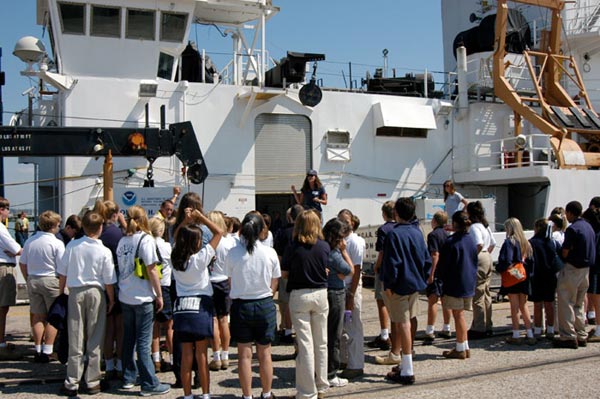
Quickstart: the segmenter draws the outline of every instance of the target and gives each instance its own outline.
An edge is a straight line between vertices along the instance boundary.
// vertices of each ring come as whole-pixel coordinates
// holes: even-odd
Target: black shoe
[[[578,342],[575,340],[567,340],[555,339],[553,342],[553,347],[558,348],[562,348],[577,349],[578,347]]]
[[[50,361],[50,359],[48,355],[44,353],[35,353],[34,358],[34,363],[49,363]]]
[[[382,350],[389,350],[390,348],[390,339],[385,340],[379,335],[371,341],[367,342],[368,343],[366,345],[370,348],[378,348]]]
[[[478,340],[486,338],[486,332],[477,331],[473,330],[468,330],[468,339],[469,341],[474,340]]]
[[[282,335],[279,341],[281,345],[282,344],[289,345],[294,344],[295,341],[293,335],[291,334],[287,335]]]
[[[578,347],[587,347],[587,341],[585,340],[579,340],[578,338],[577,343]]]
[[[59,391],[59,395],[61,396],[74,397],[78,395],[78,391],[75,389],[76,390],[66,388],[64,385],[62,385]]]
[[[391,381],[399,383],[403,385],[411,385],[415,383],[415,377],[414,375],[408,376],[402,376],[400,372],[391,372],[386,375],[386,379],[390,380]]]
[[[588,321],[588,325],[596,325],[596,318],[589,318]]]
[[[493,330],[486,330],[485,333],[485,337],[488,338],[493,337]]]
[[[101,380],[99,384],[91,388],[87,388],[87,389],[86,393],[89,395],[93,395],[98,394],[102,392],[106,392],[110,387],[107,380]]]
[[[178,388],[182,388],[182,384],[180,380],[176,380],[174,384],[171,384],[171,388],[177,389]]]
[[[442,330],[437,332],[437,337],[439,338],[448,339],[452,338],[452,334],[450,331],[446,331]]]

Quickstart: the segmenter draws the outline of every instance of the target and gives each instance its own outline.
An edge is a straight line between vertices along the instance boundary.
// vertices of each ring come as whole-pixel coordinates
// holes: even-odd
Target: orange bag
[[[505,271],[501,273],[501,279],[503,287],[510,287],[515,285],[521,282],[526,280],[527,276],[524,266],[523,262],[517,262],[512,265]]]

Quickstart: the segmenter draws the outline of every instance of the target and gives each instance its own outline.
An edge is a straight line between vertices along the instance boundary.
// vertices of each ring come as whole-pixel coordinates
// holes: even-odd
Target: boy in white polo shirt
[[[67,367],[67,377],[59,393],[66,396],[74,396],[78,394],[79,383],[84,371],[83,353],[84,349],[88,360],[88,364],[85,379],[88,394],[95,394],[100,392],[101,372],[100,368],[101,348],[104,337],[107,311],[111,310],[114,304],[114,294],[113,285],[117,282],[112,255],[109,249],[105,247],[99,239],[102,229],[103,217],[94,212],[89,212],[83,217],[82,225],[86,236],[69,243],[61,260],[58,267],[61,294],[66,286],[69,290],[68,314],[67,321],[69,333],[69,355]],[[106,300],[105,290],[108,297],[108,306]]]
[[[30,302],[31,324],[36,353],[33,361],[39,363],[45,363],[49,362],[57,332],[50,324],[46,325],[46,318],[51,305],[60,293],[57,272],[57,266],[64,253],[65,248],[64,243],[54,236],[58,231],[61,220],[61,216],[52,211],[45,211],[40,215],[38,224],[40,228],[25,244],[19,262],[22,273],[27,282],[27,286]]]

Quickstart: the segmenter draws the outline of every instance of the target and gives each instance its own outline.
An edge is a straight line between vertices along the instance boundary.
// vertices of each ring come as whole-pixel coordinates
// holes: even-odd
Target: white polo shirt
[[[93,239],[85,235],[84,237],[71,241],[67,246],[58,264],[57,270],[60,275],[67,277],[66,284],[68,288],[84,287],[91,286],[97,286],[104,289],[106,284],[115,284],[117,281],[112,255],[109,249],[105,247],[100,239]]]
[[[3,223],[0,223],[0,263],[9,263],[16,264],[16,258],[5,253],[4,251],[7,251],[11,253],[16,254],[21,250],[21,246],[14,240]]]
[[[151,265],[158,262],[157,250],[156,243],[153,237],[146,233],[138,232],[131,236],[125,236],[121,238],[117,247],[117,256],[119,267],[119,301],[129,305],[139,305],[150,302],[153,302],[156,296],[149,281],[136,276],[134,272],[135,267],[134,260],[138,243],[142,240],[139,249],[138,255],[143,261],[145,265]]]
[[[185,271],[179,271],[175,269],[173,271],[176,282],[177,297],[204,295],[213,296],[212,284],[210,284],[208,267],[215,253],[214,248],[210,245],[206,245],[198,252],[192,255],[189,259]]]
[[[359,265],[362,267],[363,256],[366,247],[366,243],[364,239],[354,232],[346,238],[346,250],[352,262],[353,266]],[[350,286],[353,278],[352,275],[344,277],[346,278],[344,280],[347,288]]]
[[[26,241],[20,259],[20,264],[26,265],[28,276],[47,277],[56,276],[56,269],[59,261],[62,257],[65,251],[65,247],[63,242],[56,238],[54,234],[47,232],[38,231]]]

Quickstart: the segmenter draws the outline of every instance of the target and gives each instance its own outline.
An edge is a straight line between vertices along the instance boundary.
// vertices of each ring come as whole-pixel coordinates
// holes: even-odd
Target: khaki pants
[[[69,354],[67,368],[67,377],[65,381],[65,388],[77,390],[84,371],[84,364],[83,360],[84,348],[88,359],[88,364],[85,376],[85,381],[88,388],[96,387],[101,381],[101,371],[100,366],[102,343],[103,343],[106,324],[106,300],[104,291],[99,287],[88,287],[69,288],[68,315],[67,322],[69,334]]]
[[[327,289],[300,289],[291,291],[289,304],[292,323],[296,333],[296,339],[298,347],[298,354],[296,360],[296,384],[297,392],[296,399],[312,399],[317,398],[318,392],[323,392],[329,388],[327,372],[328,360],[327,337],[327,324],[328,310]]]
[[[557,286],[558,302],[558,319],[560,338],[564,340],[585,340],[588,334],[585,329],[585,318],[584,301],[589,284],[589,268],[575,268],[572,264],[566,263],[564,268],[560,272],[558,276]]]
[[[478,255],[478,261],[477,278],[474,296],[473,299],[473,318],[471,330],[481,332],[491,331],[493,326],[492,323],[492,298],[490,290],[490,286],[492,269],[492,259],[490,254],[486,251],[481,251]]]

